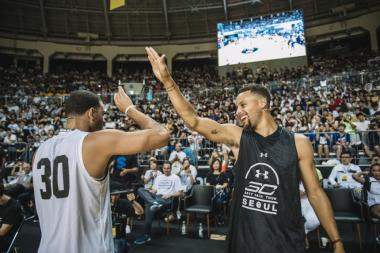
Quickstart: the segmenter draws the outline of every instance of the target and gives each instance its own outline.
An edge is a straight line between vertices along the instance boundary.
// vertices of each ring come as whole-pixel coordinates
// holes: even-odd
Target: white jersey
[[[50,252],[59,253],[82,253],[86,252],[97,253],[107,253],[114,252],[112,233],[112,222],[110,204],[109,175],[99,181],[90,176],[84,166],[82,156],[82,145],[84,138],[88,133],[77,130],[63,132],[41,144],[34,157],[33,170],[33,182],[36,206],[39,218],[42,236],[38,253]]]

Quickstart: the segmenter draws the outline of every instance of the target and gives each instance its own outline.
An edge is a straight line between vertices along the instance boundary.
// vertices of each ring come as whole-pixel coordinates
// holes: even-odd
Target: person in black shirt
[[[22,219],[21,208],[20,204],[14,199],[4,194],[4,188],[3,184],[0,184],[0,252],[7,250],[18,227]]]
[[[223,205],[227,200],[228,177],[226,173],[222,172],[222,164],[221,159],[217,158],[212,160],[210,166],[210,170],[207,175],[206,178],[206,184],[215,186],[216,191],[215,192],[214,200],[213,205],[214,213],[215,213],[218,224],[220,225],[224,223],[223,216]]]
[[[127,188],[132,188],[132,183],[137,180],[138,166],[137,155],[133,154],[134,155],[120,155],[115,157],[115,160],[113,174],[113,179],[121,183]]]
[[[177,85],[170,75],[165,62],[165,55],[160,56],[153,48],[147,46],[146,50],[155,75],[163,84],[175,109],[190,130],[196,131],[211,141],[228,145],[231,149],[236,159],[234,168],[235,174],[235,182],[228,237],[227,252],[252,253],[289,253],[305,252],[304,232],[299,193],[299,180],[302,179],[309,199],[322,225],[330,237],[335,253],[344,253],[344,247],[339,235],[330,202],[320,185],[315,175],[313,156],[313,150],[310,142],[306,136],[292,133],[277,125],[270,113],[270,93],[265,87],[257,85],[248,86],[240,89],[236,98],[236,117],[243,127],[232,124],[220,124],[210,119],[199,117],[192,106],[181,93]]]

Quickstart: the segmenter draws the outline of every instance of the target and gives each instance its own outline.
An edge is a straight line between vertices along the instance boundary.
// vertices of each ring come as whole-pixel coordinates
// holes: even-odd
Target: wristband
[[[166,91],[169,92],[173,90],[174,90],[176,85],[174,84],[168,88],[166,88]]]
[[[126,109],[125,112],[125,116],[129,117],[128,116],[128,112],[131,108],[135,108],[135,105],[131,104],[133,105],[129,105]]]
[[[332,247],[335,248],[335,245],[340,242],[343,243],[342,239],[340,238],[337,239],[331,242]]]

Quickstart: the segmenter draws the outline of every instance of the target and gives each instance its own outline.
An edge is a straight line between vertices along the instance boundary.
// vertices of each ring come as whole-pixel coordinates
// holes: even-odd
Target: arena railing
[[[197,144],[191,144],[191,135],[187,135],[186,138],[171,138],[171,139],[167,146],[161,148],[140,154],[139,155],[139,164],[147,164],[150,157],[155,157],[161,163],[164,161],[169,159],[170,154],[175,148],[175,143],[181,143],[182,149],[191,160],[194,165],[199,166],[208,166],[208,161],[213,151],[216,151],[221,157],[223,146],[221,145],[210,141],[197,134],[196,138],[199,138]],[[348,133],[350,136],[351,142],[348,150],[350,151],[355,159],[361,159],[362,163],[368,162],[368,155],[364,149],[368,147],[367,151],[375,152],[375,147],[380,149],[380,130],[371,130],[361,132],[353,131]],[[302,133],[310,139],[314,150],[314,155],[317,162],[326,161],[329,159],[339,159],[336,155],[336,145],[332,143],[333,135],[338,132],[321,132],[319,136],[329,136],[330,139],[325,143],[321,143],[316,139],[317,135],[314,131],[312,132]],[[25,160],[30,163],[34,152],[38,147],[38,144],[33,142],[28,143],[24,142],[19,143],[9,144],[1,143],[1,148],[6,152],[7,161]],[[318,146],[325,145],[329,148],[329,157],[318,157]]]

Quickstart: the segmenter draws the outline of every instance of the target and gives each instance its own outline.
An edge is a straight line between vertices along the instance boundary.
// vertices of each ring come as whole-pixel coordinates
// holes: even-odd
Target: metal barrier
[[[208,166],[208,162],[213,152],[217,152],[219,156],[222,156],[222,145],[210,141],[199,135],[189,135],[184,138],[172,138],[167,146],[162,147],[162,148],[139,154],[139,163],[147,165],[149,158],[153,156],[156,157],[159,163],[169,159],[170,154],[175,148],[175,143],[181,143],[182,149],[186,154],[186,155],[195,166]],[[371,130],[373,131],[357,132],[346,133],[350,135],[351,143],[349,150],[355,159],[362,159],[360,164],[365,164],[368,159],[368,152],[380,151],[380,131]],[[330,159],[331,158],[337,158],[336,155],[335,143],[333,143],[334,135],[338,132],[321,132],[319,136],[330,136],[326,143],[319,141],[315,132],[302,133],[309,138],[313,146],[315,158],[317,161]],[[33,153],[38,147],[37,143],[26,143],[4,144],[1,145],[5,151],[8,162],[22,160],[30,163],[32,161]],[[319,153],[321,146],[326,146],[328,149],[328,155]]]

